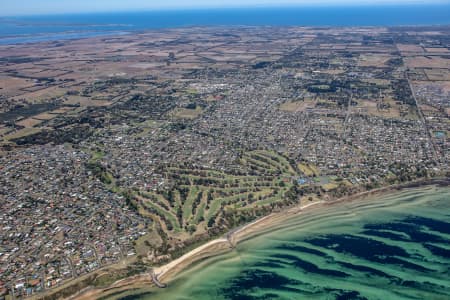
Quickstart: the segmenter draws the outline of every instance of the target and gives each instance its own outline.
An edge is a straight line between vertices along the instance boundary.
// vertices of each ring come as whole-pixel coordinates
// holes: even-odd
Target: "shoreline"
[[[436,185],[437,186],[450,186],[450,178],[446,177],[431,178],[413,181],[405,183],[382,187],[367,191],[359,192],[355,194],[329,200],[321,200],[297,206],[286,208],[278,212],[274,212],[242,226],[229,231],[220,238],[214,239],[186,253],[180,257],[164,265],[152,269],[157,280],[164,284],[169,284],[174,277],[194,263],[206,258],[213,257],[233,250],[237,244],[255,236],[262,234],[273,226],[279,225],[284,220],[298,215],[299,213],[324,206],[330,206],[355,201],[360,201],[374,196],[387,194],[392,192],[396,192],[412,188],[417,188]],[[80,291],[68,298],[74,300],[97,299],[100,297],[108,297],[109,291],[120,292],[136,288],[144,283],[144,287],[155,286],[151,274],[146,273],[116,281],[107,288],[98,289],[87,287],[84,291]]]
[[[274,212],[242,226],[232,230],[224,235],[225,237],[215,239],[207,243],[160,267],[154,269],[156,275],[158,280],[168,283],[178,271],[185,269],[195,262],[208,257],[221,254],[221,251],[211,255],[207,255],[212,249],[207,248],[223,244],[221,250],[232,249],[239,243],[260,234],[264,233],[263,231],[268,229],[272,226],[279,224],[283,221],[309,209],[315,209],[319,206],[328,206],[355,201],[359,201],[378,195],[384,195],[396,191],[400,191],[411,188],[416,188],[434,185],[441,185],[446,186],[450,185],[450,178],[442,177],[408,182],[403,184],[399,184],[382,187],[331,200],[321,200],[284,209],[278,212]]]
[[[153,269],[158,280],[164,282],[170,281],[173,276],[193,263],[202,259],[220,254],[227,251],[234,249],[237,244],[263,229],[267,228],[271,225],[278,224],[280,218],[284,219],[295,215],[304,210],[320,204],[324,204],[326,202],[322,200],[291,208],[288,211],[272,213],[231,231],[223,237],[215,239],[203,245],[198,247],[165,265]]]

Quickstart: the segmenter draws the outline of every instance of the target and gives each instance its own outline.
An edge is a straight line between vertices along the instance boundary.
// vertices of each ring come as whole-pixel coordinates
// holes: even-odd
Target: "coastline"
[[[209,242],[187,253],[175,260],[154,270],[158,280],[167,283],[180,271],[186,268],[193,263],[205,258],[220,254],[227,249],[231,249],[239,243],[262,233],[271,227],[279,224],[283,221],[307,210],[312,209],[316,209],[322,206],[327,206],[354,201],[360,201],[378,195],[384,195],[395,191],[399,191],[411,188],[416,188],[434,185],[450,185],[450,178],[437,178],[414,181],[406,183],[387,186],[331,200],[321,200],[298,206],[287,208],[279,212],[274,212],[236,229],[232,230],[223,237]],[[214,249],[219,249],[215,253]]]
[[[193,263],[202,259],[220,254],[226,251],[231,250],[240,242],[267,228],[271,225],[278,224],[281,220],[279,219],[285,219],[297,214],[302,211],[308,208],[325,203],[325,201],[317,201],[292,208],[287,211],[272,213],[269,215],[258,219],[234,230],[226,234],[225,237],[215,239],[189,252],[165,265],[153,269],[158,280],[163,282],[167,282],[174,277],[173,276]]]
[[[233,249],[238,243],[264,233],[272,227],[280,224],[287,219],[298,215],[303,212],[322,207],[357,201],[361,201],[374,196],[384,195],[412,188],[417,188],[429,186],[450,186],[450,178],[446,177],[438,177],[436,178],[424,179],[405,183],[387,186],[342,197],[330,200],[321,200],[305,204],[287,208],[260,218],[252,222],[232,230],[225,234],[223,237],[212,240],[192,250],[178,258],[162,266],[153,268],[152,271],[158,281],[164,284],[169,284],[172,279],[183,270],[187,268],[194,263],[206,258],[222,254]],[[69,299],[76,300],[98,299],[100,297],[106,297],[112,292],[120,292],[136,288],[147,288],[155,285],[152,279],[151,273],[145,273],[116,281],[107,288],[98,289],[88,287],[69,297]]]
[[[189,19],[183,10],[176,10],[176,18],[150,18],[146,11],[83,15],[36,16],[25,21],[6,20],[5,35],[15,27],[38,38],[63,31],[63,36],[78,38],[7,46],[0,45],[7,66],[0,87],[5,100],[0,129],[1,189],[4,245],[1,249],[0,300],[27,299],[42,300],[71,299],[125,300],[138,299],[275,297],[278,291],[281,298],[314,297],[348,297],[359,291],[358,297],[392,298],[425,293],[432,299],[446,282],[444,262],[448,240],[439,229],[446,224],[450,205],[450,124],[450,111],[442,103],[445,99],[446,59],[445,38],[450,38],[450,16],[438,10],[449,21],[448,25],[438,25],[438,18],[428,15],[434,25],[422,26],[423,10],[409,16],[414,23],[410,26],[320,25],[337,19],[354,22],[340,13],[324,19],[307,13],[319,26],[309,25],[292,9],[282,8],[276,18],[285,21],[283,14],[291,13],[305,25],[270,25],[270,18],[255,17],[262,25],[237,25],[236,20],[253,20],[245,14],[227,13],[231,25],[196,24],[150,29],[133,25],[168,24]],[[77,35],[97,32],[98,25],[108,32],[119,26],[130,26],[127,35],[81,37]],[[387,18],[387,6],[380,22],[398,22],[401,18]],[[219,21],[219,17],[206,10],[207,20]],[[384,248],[380,245],[401,246],[405,251]],[[357,18],[369,22],[369,17],[356,13]],[[418,265],[412,274],[403,270]],[[376,249],[378,254],[367,253],[364,249]],[[111,22],[127,18],[129,23]],[[393,289],[396,295],[386,296]]]

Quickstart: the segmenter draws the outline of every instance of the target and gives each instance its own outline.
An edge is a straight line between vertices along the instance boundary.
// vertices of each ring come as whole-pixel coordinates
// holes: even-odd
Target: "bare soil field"
[[[414,57],[409,57],[405,58],[405,63],[408,67],[413,68],[450,68],[450,59],[448,58],[432,56],[418,56]]]
[[[424,50],[421,46],[413,44],[397,44],[397,47],[400,52],[417,52],[421,53],[425,51]]]
[[[291,102],[287,102],[282,104],[280,107],[281,110],[291,112],[299,112],[304,111],[308,108],[314,108],[316,103],[317,102],[311,99],[307,99],[309,100],[302,100]]]
[[[426,75],[430,81],[450,81],[450,69],[424,69],[424,71]]]
[[[17,124],[20,126],[26,127],[27,128],[34,127],[42,123],[42,120],[40,120],[33,118],[29,118],[22,120],[16,123]]]
[[[426,52],[433,53],[441,53],[445,54],[450,53],[449,49],[441,47],[437,47],[435,48],[425,48]]]
[[[85,97],[77,96],[69,96],[67,100],[64,103],[64,104],[69,105],[74,105],[78,104],[81,106],[87,107],[92,106],[107,106],[111,104],[111,102],[110,101],[98,100],[93,100],[89,98]]]
[[[392,57],[388,55],[361,55],[358,62],[358,65],[364,67],[380,67],[385,66],[386,62]]]

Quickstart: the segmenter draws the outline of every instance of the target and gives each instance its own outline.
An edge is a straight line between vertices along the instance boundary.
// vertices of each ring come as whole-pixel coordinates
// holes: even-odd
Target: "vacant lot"
[[[175,109],[172,114],[174,116],[172,117],[183,119],[194,119],[198,117],[203,111],[201,107],[197,106],[196,109],[178,108]]]
[[[284,111],[293,112],[299,112],[304,111],[308,108],[313,108],[315,107],[315,103],[316,101],[309,99],[305,100],[299,100],[291,102],[287,102],[280,105],[280,110]]]

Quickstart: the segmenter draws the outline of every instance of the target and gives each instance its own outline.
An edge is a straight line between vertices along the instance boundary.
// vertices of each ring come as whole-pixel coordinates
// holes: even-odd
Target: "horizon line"
[[[50,16],[73,15],[109,14],[116,13],[133,13],[164,12],[189,11],[222,10],[256,9],[268,9],[297,8],[295,9],[306,8],[335,8],[358,7],[365,7],[369,6],[380,7],[420,6],[435,6],[450,5],[449,1],[438,1],[429,2],[423,1],[416,1],[400,3],[387,2],[383,3],[364,2],[354,3],[335,3],[331,4],[322,2],[323,3],[306,4],[308,3],[296,4],[280,3],[274,4],[240,5],[223,5],[201,6],[194,6],[184,7],[182,6],[174,7],[137,8],[129,9],[94,10],[92,11],[76,11],[70,12],[66,11],[56,12],[45,12],[16,14],[0,14],[0,18],[17,17]]]

